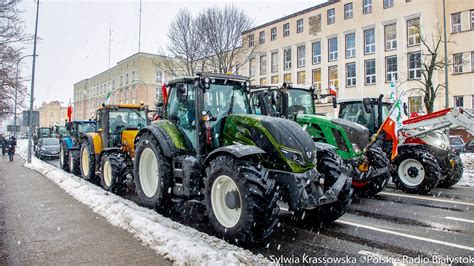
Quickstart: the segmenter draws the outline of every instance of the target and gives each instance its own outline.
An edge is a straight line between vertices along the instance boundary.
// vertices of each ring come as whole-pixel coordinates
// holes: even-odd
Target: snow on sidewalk
[[[474,153],[462,153],[461,155],[461,159],[463,163],[464,167],[464,171],[462,179],[455,185],[457,186],[470,187],[474,187]]]
[[[102,216],[111,224],[119,227],[131,233],[134,237],[148,245],[163,257],[179,264],[256,264],[269,263],[262,254],[255,255],[251,252],[230,244],[222,240],[171,220],[149,209],[141,207],[135,203],[105,191],[101,188],[38,159],[33,156],[31,164],[25,163],[25,167],[32,169],[39,172],[54,182],[78,201],[88,206],[96,213]],[[21,140],[18,144],[17,152],[20,157],[26,159],[27,149],[27,141]]]

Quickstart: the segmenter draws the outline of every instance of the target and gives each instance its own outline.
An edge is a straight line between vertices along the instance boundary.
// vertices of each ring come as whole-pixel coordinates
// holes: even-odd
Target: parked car
[[[457,154],[461,154],[459,153],[464,152],[465,146],[465,144],[463,140],[460,136],[450,136],[449,139],[451,149],[457,153]]]
[[[468,141],[465,145],[465,152],[470,153],[474,153],[474,139],[472,139]]]
[[[42,138],[38,140],[37,148],[35,151],[36,156],[41,159],[55,159],[59,158],[59,154],[60,142],[58,138]]]

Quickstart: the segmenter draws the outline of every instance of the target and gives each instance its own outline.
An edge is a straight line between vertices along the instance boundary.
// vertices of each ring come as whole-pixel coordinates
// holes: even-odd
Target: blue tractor
[[[80,175],[80,143],[81,135],[90,132],[94,132],[96,127],[96,121],[86,120],[88,121],[78,121],[66,122],[66,132],[62,136],[60,142],[60,154],[59,158],[60,164],[61,169],[65,170],[66,172],[70,172],[76,175]]]

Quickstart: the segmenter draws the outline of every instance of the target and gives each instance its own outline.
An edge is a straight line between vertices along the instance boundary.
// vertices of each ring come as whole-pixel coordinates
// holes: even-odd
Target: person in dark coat
[[[11,163],[13,160],[13,159],[15,152],[15,145],[12,144],[14,144],[13,142],[9,142],[8,146],[8,150],[9,160]]]
[[[2,156],[5,156],[7,152],[8,140],[7,142],[6,138],[2,138],[0,141],[2,145]]]

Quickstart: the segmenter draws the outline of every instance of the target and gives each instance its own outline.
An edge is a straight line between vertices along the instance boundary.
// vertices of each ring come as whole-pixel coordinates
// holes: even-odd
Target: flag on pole
[[[67,113],[68,121],[71,122],[72,118],[73,109],[71,101],[71,99],[69,99],[69,101],[67,109]]]
[[[337,96],[337,92],[335,86],[332,84],[329,89],[329,93],[334,96]]]
[[[398,154],[397,150],[398,146],[398,132],[402,126],[402,101],[401,99],[404,93],[402,93],[397,99],[389,113],[389,115],[384,122],[381,127],[382,130],[386,132],[386,136],[393,140],[392,147],[391,160],[393,160]]]
[[[166,106],[167,100],[167,91],[165,83],[163,83],[162,88],[162,94],[163,102]]]
[[[113,91],[109,91],[108,93],[107,91],[106,98],[105,104],[107,105],[110,104],[110,100],[112,92]]]

